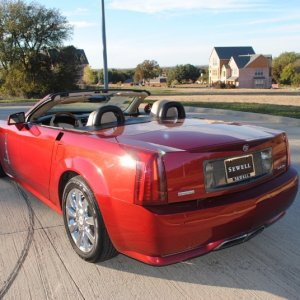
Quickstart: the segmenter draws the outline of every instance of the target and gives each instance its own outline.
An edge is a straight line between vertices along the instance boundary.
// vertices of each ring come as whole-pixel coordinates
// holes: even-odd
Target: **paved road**
[[[21,105],[7,106],[3,106],[3,104],[1,104],[0,107],[0,119],[4,120],[5,119],[6,119],[8,115],[14,113],[18,112],[22,112],[22,111],[26,112],[30,107],[29,105]]]
[[[4,299],[203,299],[299,299],[300,291],[300,194],[285,217],[253,239],[246,243],[171,266],[158,268],[148,266],[122,255],[104,263],[92,264],[84,262],[72,251],[64,231],[62,218],[28,193],[19,188],[14,182],[6,178],[0,181],[0,291],[5,293]],[[198,117],[203,117],[245,121],[274,128],[285,128],[289,135],[294,163],[300,174],[300,121],[254,114],[231,112],[216,110],[189,108],[190,112]],[[4,108],[0,107],[0,117],[3,118]],[[19,107],[13,107],[14,111],[20,111]],[[13,110],[9,107],[4,113]]]

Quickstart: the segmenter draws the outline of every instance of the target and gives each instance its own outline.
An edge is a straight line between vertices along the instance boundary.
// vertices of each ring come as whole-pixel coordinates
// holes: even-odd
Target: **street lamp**
[[[103,51],[103,64],[104,82],[104,89],[108,89],[108,75],[107,60],[107,56],[106,39],[106,35],[105,18],[105,13],[104,0],[102,0],[102,33]]]

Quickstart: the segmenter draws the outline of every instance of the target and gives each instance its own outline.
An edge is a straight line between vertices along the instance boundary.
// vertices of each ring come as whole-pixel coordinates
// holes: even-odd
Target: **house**
[[[155,78],[150,79],[149,84],[149,85],[153,85],[153,86],[157,85],[160,86],[162,84],[166,84],[167,82],[167,76],[163,75],[162,75],[160,76],[159,76]]]
[[[255,54],[255,53],[252,47],[247,46],[245,47],[216,47],[213,49],[209,59],[209,85],[212,86],[217,83],[222,83],[241,88],[270,88],[272,84],[272,76],[271,72],[272,60],[272,56],[270,55]]]
[[[50,59],[52,67],[56,64],[60,57],[61,53],[65,53],[65,60],[70,60],[69,63],[75,63],[77,67],[76,78],[76,82],[77,84],[81,84],[83,83],[83,79],[84,69],[89,63],[84,50],[82,49],[78,49],[72,46],[66,46],[68,47],[60,48],[61,49],[54,48],[45,50],[44,52]]]

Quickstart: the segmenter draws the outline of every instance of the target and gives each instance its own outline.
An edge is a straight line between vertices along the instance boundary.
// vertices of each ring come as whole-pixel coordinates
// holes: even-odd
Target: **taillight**
[[[146,155],[143,160],[138,160],[136,164],[136,170],[135,193],[135,203],[141,205],[158,205],[167,203],[167,191],[165,171],[163,162],[161,154],[151,154],[150,156]]]

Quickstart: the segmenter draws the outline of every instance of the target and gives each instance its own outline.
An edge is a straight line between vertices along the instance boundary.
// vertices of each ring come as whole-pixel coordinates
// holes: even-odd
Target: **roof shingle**
[[[233,56],[235,57],[241,55],[251,55],[256,54],[251,46],[242,46],[240,47],[214,47],[215,50],[220,60],[221,59],[228,59],[228,60]]]

